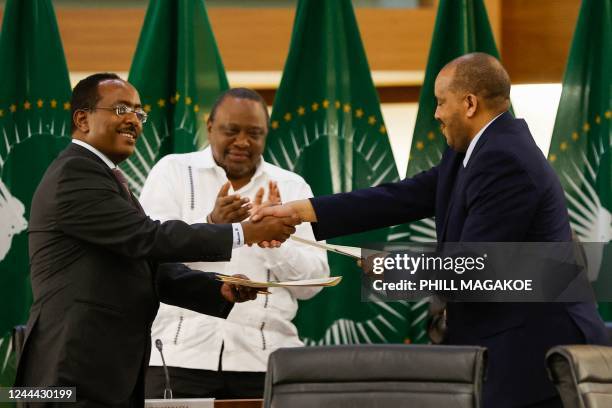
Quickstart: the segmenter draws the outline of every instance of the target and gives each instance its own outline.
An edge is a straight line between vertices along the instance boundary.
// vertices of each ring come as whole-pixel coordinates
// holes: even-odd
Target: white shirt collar
[[[465,154],[465,156],[463,160],[463,168],[467,167],[468,162],[473,151],[479,139],[490,124],[494,121],[505,112],[502,112],[490,121],[480,129],[480,130],[472,140],[469,145]]]
[[[90,151],[100,158],[104,163],[108,165],[108,167],[112,169],[116,168],[116,165],[106,156],[101,152],[89,144],[80,140],[72,138],[72,143],[74,143]]]

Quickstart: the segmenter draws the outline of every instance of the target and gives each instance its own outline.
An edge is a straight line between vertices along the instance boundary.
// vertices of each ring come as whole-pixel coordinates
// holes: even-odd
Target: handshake
[[[268,199],[264,202],[263,198],[264,192],[263,187],[258,191],[253,201],[248,198],[237,195],[228,195],[230,186],[229,182],[222,186],[217,197],[213,211],[209,215],[207,220],[211,223],[230,223],[241,222],[244,234],[245,243],[249,245],[258,244],[261,248],[278,247],[294,233],[297,225],[304,221],[316,221],[312,207],[309,200],[302,200],[281,204],[280,195],[276,182],[270,181]]]

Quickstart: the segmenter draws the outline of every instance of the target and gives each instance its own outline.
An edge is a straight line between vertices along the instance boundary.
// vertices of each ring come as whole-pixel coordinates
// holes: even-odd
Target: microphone
[[[166,381],[164,392],[164,399],[173,399],[172,392],[170,385],[170,379],[168,370],[164,357],[162,350],[163,346],[162,342],[159,338],[155,340],[155,345],[159,352],[161,357],[165,376],[165,383]]]

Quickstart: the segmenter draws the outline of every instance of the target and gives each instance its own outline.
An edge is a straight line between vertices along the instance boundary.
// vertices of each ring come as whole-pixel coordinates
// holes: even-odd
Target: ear
[[[473,94],[467,94],[465,97],[464,102],[466,109],[466,116],[469,118],[473,118],[475,115],[477,111],[478,107],[478,98]]]
[[[212,130],[212,122],[209,117],[206,123],[207,129],[207,133],[210,134]]]
[[[83,133],[88,133],[89,131],[88,114],[86,111],[80,110],[76,110],[73,116],[73,121],[76,127]]]

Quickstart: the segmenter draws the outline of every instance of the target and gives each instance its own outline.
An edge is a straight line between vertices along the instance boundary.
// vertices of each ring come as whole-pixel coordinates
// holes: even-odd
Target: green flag
[[[609,242],[612,237],[612,160],[610,146],[612,142],[612,92],[612,0],[583,0],[575,31],[563,82],[563,88],[557,114],[548,158],[558,174],[565,191],[572,228],[582,242]],[[593,273],[603,264],[611,265],[612,259],[610,248],[587,248],[587,259]],[[605,320],[612,321],[612,304],[600,304],[600,310]],[[602,276],[600,270],[598,284],[612,285],[612,276]]]
[[[434,84],[438,73],[448,62],[462,55],[473,52],[482,52],[499,57],[485,7],[482,0],[440,0],[426,70],[425,77],[419,100],[419,106],[409,158],[406,177],[411,177],[418,173],[429,169],[438,163],[447,145],[446,141],[439,128],[439,124],[434,118],[436,107],[436,101],[434,95]],[[435,241],[436,235],[434,219],[425,219],[394,230],[395,236],[404,240],[420,242]]]
[[[12,386],[15,366],[10,347],[10,331],[16,324],[25,324],[32,299],[29,275],[27,235],[26,231],[32,195],[48,165],[70,140],[70,99],[71,91],[68,72],[51,0],[7,0],[5,4],[2,31],[0,35],[0,279],[0,298],[2,302],[0,312],[0,386]]]
[[[343,192],[398,180],[398,175],[375,89],[361,40],[351,1],[301,0],[298,2],[290,48],[281,83],[275,98],[265,156],[269,162],[302,175],[312,188],[315,195]],[[354,260],[330,253],[328,257],[332,275],[343,276],[343,282],[337,287],[325,289],[312,300],[301,302],[295,322],[306,345],[383,342],[403,342],[409,338],[408,330],[411,319],[411,305],[406,302],[361,302],[361,273]],[[388,237],[388,229],[331,240],[336,244],[360,246],[368,242],[386,242]]]
[[[151,0],[147,11],[128,79],[139,91],[144,110],[149,114],[149,119],[137,144],[135,153],[121,165],[133,189],[139,193],[149,171],[155,162],[166,154],[192,152],[206,145],[207,140],[205,118],[218,95],[229,87],[225,72],[211,28],[203,0]]]

